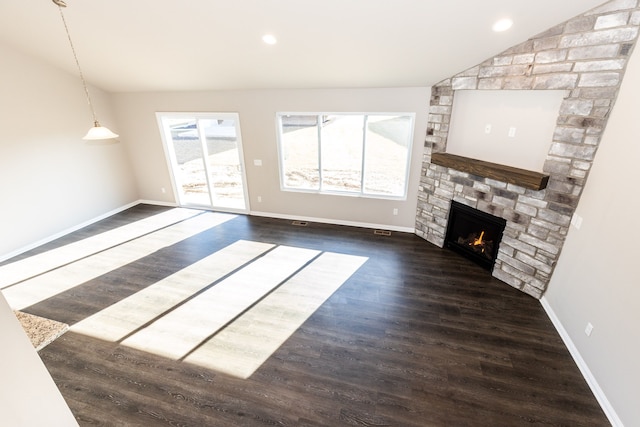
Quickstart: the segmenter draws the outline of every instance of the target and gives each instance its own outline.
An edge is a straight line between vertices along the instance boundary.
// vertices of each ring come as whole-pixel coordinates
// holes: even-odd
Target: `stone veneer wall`
[[[416,220],[416,234],[432,243],[443,247],[451,199],[508,220],[492,276],[539,299],[548,285],[567,233],[622,80],[627,61],[637,39],[640,23],[639,0],[613,0],[553,28],[478,65],[439,83],[432,88],[428,129],[426,138]],[[478,89],[525,90],[566,89],[567,95],[561,105],[553,138],[544,166],[544,172],[551,176],[546,190],[536,191],[458,171],[431,163],[431,153],[445,151],[455,91]]]

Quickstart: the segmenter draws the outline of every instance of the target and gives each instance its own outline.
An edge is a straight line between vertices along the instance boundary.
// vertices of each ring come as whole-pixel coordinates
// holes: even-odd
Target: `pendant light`
[[[58,6],[67,37],[69,42],[82,83],[87,100],[93,119],[94,125],[82,139],[87,140],[97,140],[117,138],[119,136],[107,128],[100,125],[95,112],[84,76],[82,72],[74,46],[72,41],[64,15],[62,10],[68,5],[62,0],[52,0],[52,2]]]

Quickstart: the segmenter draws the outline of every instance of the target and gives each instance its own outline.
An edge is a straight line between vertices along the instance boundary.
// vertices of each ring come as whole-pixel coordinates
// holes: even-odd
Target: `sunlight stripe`
[[[176,208],[161,213],[66,245],[10,263],[0,268],[0,289],[78,260],[84,257],[89,256],[149,233],[192,217],[201,213],[201,211],[180,208]]]
[[[110,341],[118,341],[208,286],[275,246],[271,244],[240,240],[140,291],[112,305],[77,323],[71,327],[72,331]]]
[[[206,212],[192,218],[120,245],[38,276],[1,290],[13,310],[19,310],[68,290],[89,280],[93,279],[144,257],[165,247],[172,245],[225,222],[236,217],[234,215]]]
[[[185,361],[242,378],[248,378],[352,275],[366,262],[368,258],[334,253],[324,253],[280,287],[184,359]]]
[[[319,254],[319,251],[285,246],[280,246],[232,275],[125,340],[121,344],[175,359],[182,358],[208,338],[242,313]]]

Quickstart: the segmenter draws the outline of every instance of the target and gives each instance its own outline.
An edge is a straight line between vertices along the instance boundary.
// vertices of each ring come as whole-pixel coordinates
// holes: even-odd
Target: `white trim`
[[[618,416],[615,410],[607,398],[604,392],[599,385],[595,377],[590,370],[587,364],[580,354],[577,348],[573,342],[570,336],[555,313],[553,309],[545,297],[540,298],[540,303],[560,335],[563,341],[581,372],[583,376],[600,405],[612,426],[617,427],[624,427],[624,425]]]
[[[179,207],[179,205],[175,202],[171,202],[159,201],[143,199],[140,199],[134,203],[139,204],[145,204],[161,206],[172,207]]]
[[[94,218],[59,232],[40,240],[20,248],[7,254],[0,256],[0,263],[30,250],[57,239],[73,232],[111,216],[144,202],[139,201],[135,201],[120,207]]]
[[[203,158],[207,187],[209,194],[209,205],[197,206],[186,201],[182,189],[181,178],[176,172],[178,166],[174,144],[168,124],[164,120],[180,118],[195,120],[203,155],[207,155],[206,139],[199,123],[202,120],[228,119],[233,120],[236,133],[236,142],[242,178],[244,205],[243,209],[229,208],[235,213],[247,214],[250,210],[247,180],[239,112],[155,112],[157,124],[159,128],[168,169],[178,206],[189,208],[222,211],[226,212],[228,207],[216,205],[212,195],[212,186],[207,162]]]
[[[249,215],[274,218],[279,219],[298,220],[328,224],[340,225],[375,229],[379,229],[393,231],[402,232],[415,234],[415,228],[394,226],[393,225],[366,223],[323,218],[309,217],[305,217],[275,213],[265,212],[251,211]]]

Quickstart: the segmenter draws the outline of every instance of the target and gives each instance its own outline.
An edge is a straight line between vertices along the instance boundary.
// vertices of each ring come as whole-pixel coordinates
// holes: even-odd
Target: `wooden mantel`
[[[434,153],[431,155],[432,163],[475,175],[500,181],[520,186],[529,189],[538,191],[546,188],[550,176],[542,173],[479,160],[446,153]]]

